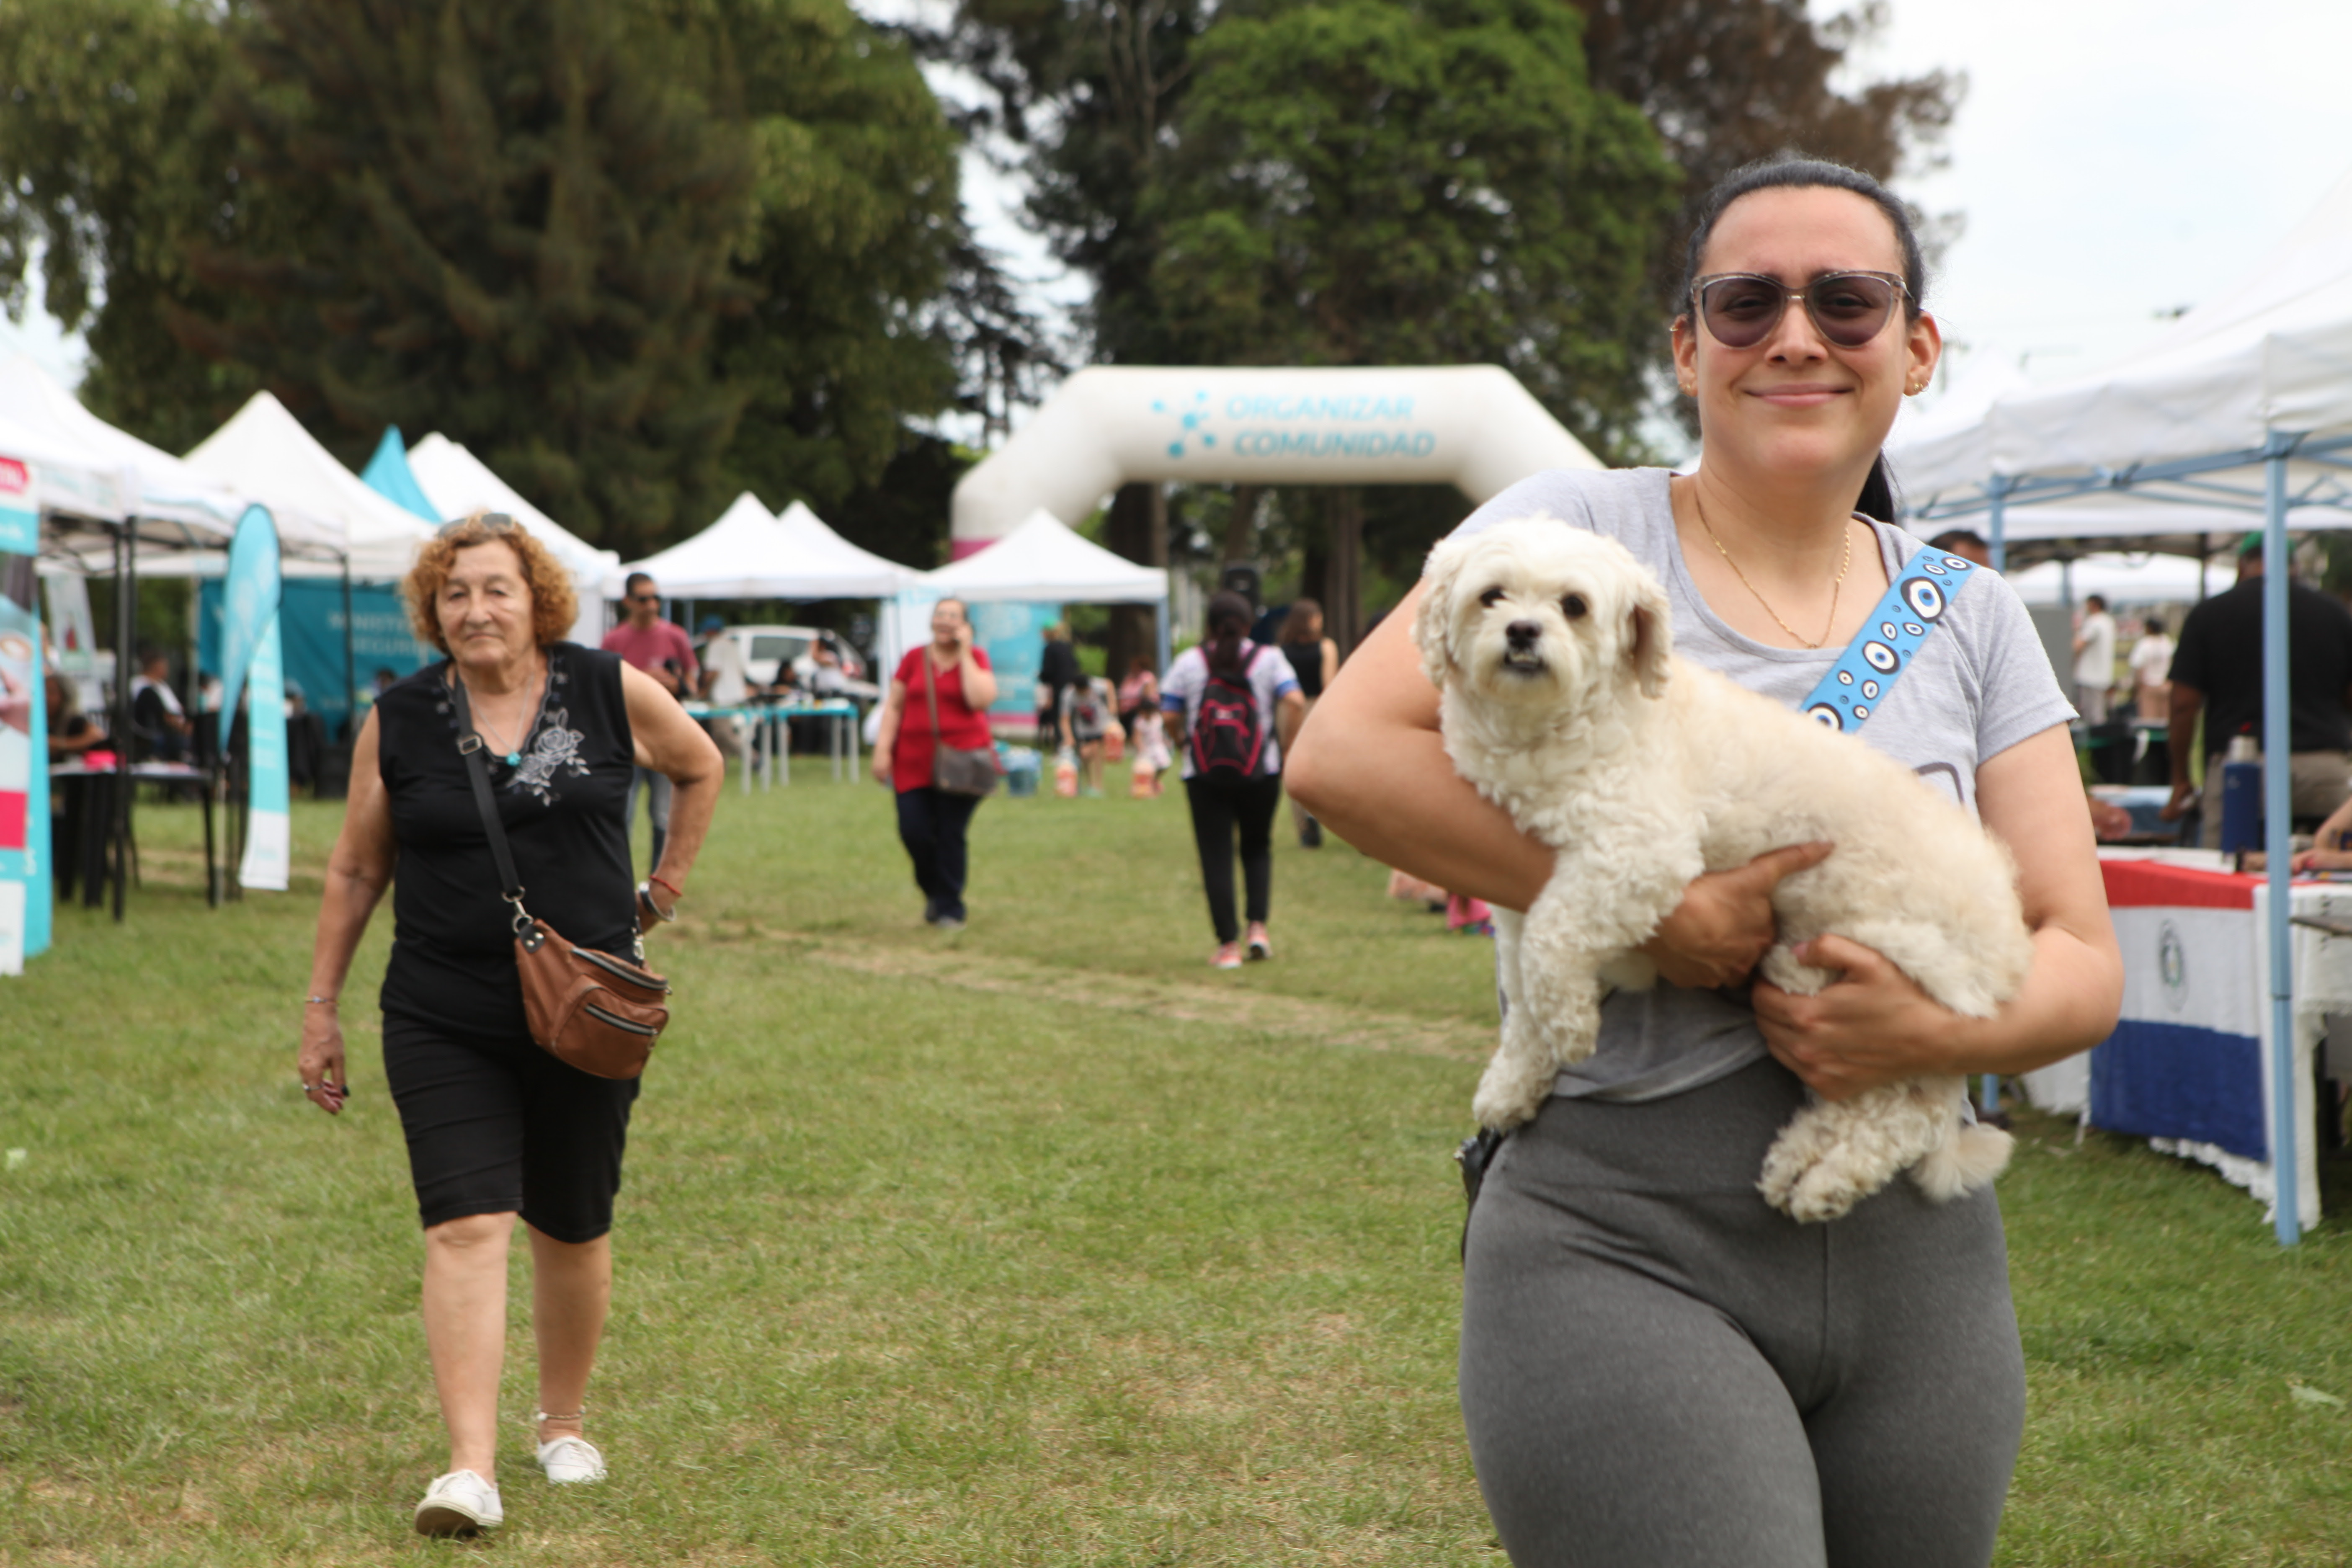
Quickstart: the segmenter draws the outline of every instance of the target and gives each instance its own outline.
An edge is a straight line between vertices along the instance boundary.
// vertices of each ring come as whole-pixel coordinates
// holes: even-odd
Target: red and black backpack
[[[1221,675],[1211,666],[1190,737],[1194,778],[1223,786],[1239,786],[1257,777],[1266,738],[1265,722],[1255,696],[1249,674],[1263,649],[1245,640],[1242,647],[1239,672]]]

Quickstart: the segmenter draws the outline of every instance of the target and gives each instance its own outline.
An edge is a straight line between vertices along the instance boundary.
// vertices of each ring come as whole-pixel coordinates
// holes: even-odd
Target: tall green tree
[[[225,309],[226,298],[196,281],[187,264],[192,247],[224,243],[236,228],[250,183],[240,184],[232,136],[210,110],[230,54],[214,6],[154,0],[14,0],[0,8],[0,302],[19,321],[29,304],[32,264],[38,258],[47,310],[66,330],[84,332],[90,363],[80,395],[96,411],[173,450],[184,449],[230,414],[257,384],[247,371],[217,365],[183,349],[164,325],[173,308]]]
[[[1566,0],[1327,0],[1258,17],[1227,14],[1203,37],[1178,143],[1151,203],[1160,239],[1150,281],[1167,342],[1207,363],[1334,364],[1495,363],[1507,366],[1579,436],[1604,448],[1621,439],[1640,414],[1644,349],[1656,330],[1642,306],[1651,238],[1673,205],[1677,175],[1638,111],[1587,85],[1578,14]]]
[[[657,28],[610,0],[273,0],[236,37],[247,72],[215,104],[238,132],[240,168],[267,189],[308,205],[312,221],[194,250],[192,271],[234,301],[220,314],[174,313],[176,335],[209,358],[252,366],[304,419],[355,457],[385,424],[445,430],[588,538],[628,552],[709,514],[719,489],[718,467],[745,399],[712,374],[719,321],[749,301],[728,267],[752,177],[750,142],[716,39],[695,28]]]

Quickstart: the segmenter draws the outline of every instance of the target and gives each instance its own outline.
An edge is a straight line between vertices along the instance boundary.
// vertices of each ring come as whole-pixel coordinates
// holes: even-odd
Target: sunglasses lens
[[[1841,347],[1858,348],[1874,338],[1891,317],[1896,290],[1886,279],[1864,274],[1845,274],[1819,279],[1805,290],[1808,311],[1826,339]]]
[[[1708,283],[1701,292],[1701,311],[1710,334],[1726,347],[1739,349],[1753,346],[1769,333],[1779,321],[1786,300],[1786,290],[1768,279],[1750,278],[1727,278]]]

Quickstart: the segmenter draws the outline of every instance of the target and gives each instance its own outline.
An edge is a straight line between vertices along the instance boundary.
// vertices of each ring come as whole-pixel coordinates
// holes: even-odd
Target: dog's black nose
[[[1522,647],[1531,646],[1540,638],[1542,632],[1540,624],[1532,620],[1517,620],[1508,624],[1506,629],[1507,641],[1513,647]]]

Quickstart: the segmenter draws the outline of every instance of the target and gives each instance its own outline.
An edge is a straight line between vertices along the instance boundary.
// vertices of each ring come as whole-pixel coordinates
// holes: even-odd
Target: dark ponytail
[[[1927,268],[1912,209],[1868,174],[1836,163],[1786,153],[1748,163],[1728,174],[1707,193],[1688,239],[1680,300],[1686,314],[1705,247],[1723,213],[1738,198],[1759,191],[1781,188],[1833,188],[1861,195],[1880,208],[1897,238],[1907,297],[1905,302],[1906,321],[1916,321],[1924,310]],[[1890,522],[1895,519],[1897,495],[1891,468],[1883,452],[1877,458],[1853,509],[1870,518]]]
[[[1210,596],[1206,609],[1207,641],[1203,652],[1211,673],[1222,676],[1239,677],[1244,673],[1241,649],[1253,618],[1250,602],[1238,593],[1223,589]]]
[[[1895,521],[1898,504],[1897,494],[1890,464],[1883,450],[1875,458],[1853,510],[1870,519],[1891,523]]]

